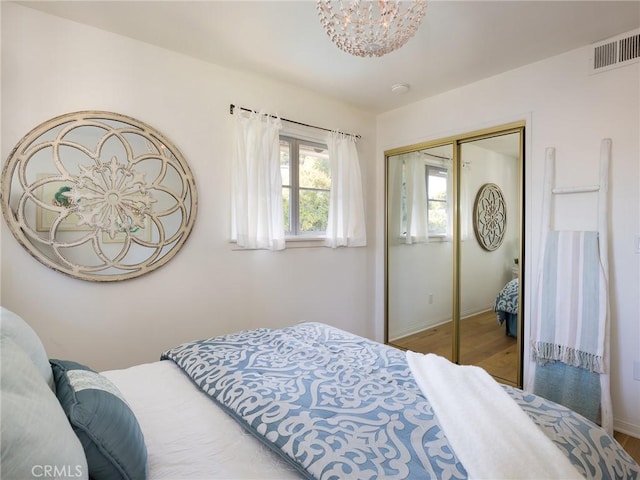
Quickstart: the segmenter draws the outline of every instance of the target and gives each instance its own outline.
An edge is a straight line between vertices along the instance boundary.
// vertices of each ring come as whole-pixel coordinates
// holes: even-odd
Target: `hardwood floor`
[[[505,336],[505,326],[498,326],[494,311],[490,311],[464,319],[461,323],[461,339],[460,343],[461,359],[460,363],[478,365],[484,368],[500,381],[505,380],[509,383],[515,384],[516,378],[515,370],[517,350],[516,338]],[[451,341],[451,322],[393,341],[394,346],[422,353],[434,353],[450,359],[452,350]],[[615,431],[614,437],[636,462],[640,463],[640,439]]]
[[[501,381],[515,385],[517,380],[517,344],[516,339],[505,334],[505,325],[499,326],[494,311],[488,311],[462,319],[460,327],[460,364],[479,365]],[[451,360],[452,345],[451,334],[452,330],[451,322],[393,341],[393,346],[421,353],[435,353]]]
[[[618,432],[614,432],[614,437],[636,462],[640,464],[640,439]]]

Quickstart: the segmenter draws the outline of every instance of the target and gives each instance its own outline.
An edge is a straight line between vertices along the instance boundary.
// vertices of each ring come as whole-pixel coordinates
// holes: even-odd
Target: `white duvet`
[[[203,479],[239,479],[299,479],[304,477],[276,454],[245,430],[223,411],[204,393],[171,361],[161,361],[135,366],[127,369],[101,372],[119,388],[136,416],[144,435],[148,454],[148,479]]]

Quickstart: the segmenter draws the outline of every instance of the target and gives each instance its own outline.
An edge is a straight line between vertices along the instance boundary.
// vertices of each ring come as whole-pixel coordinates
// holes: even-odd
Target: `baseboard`
[[[389,337],[389,343],[424,331],[428,329],[440,326],[451,322],[451,318],[447,318],[445,319],[438,320],[426,326],[425,325],[423,320],[417,323],[411,324],[399,331],[395,331],[395,335]],[[476,309],[463,312],[462,311],[460,316],[461,320],[481,314],[485,313],[493,309],[492,307],[487,307],[485,308]]]
[[[429,325],[425,327],[424,323],[410,325],[398,332],[396,332],[394,336],[390,336],[388,341],[391,342],[396,341],[401,339],[421,332],[427,329],[437,327],[445,324],[450,322],[452,320],[447,319]]]
[[[640,439],[640,426],[626,421],[618,420],[614,418],[614,430],[636,438]]]

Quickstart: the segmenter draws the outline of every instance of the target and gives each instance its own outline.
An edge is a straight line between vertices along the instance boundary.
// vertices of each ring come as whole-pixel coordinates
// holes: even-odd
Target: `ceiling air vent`
[[[640,61],[640,30],[635,30],[597,43],[593,45],[592,55],[590,59],[590,67],[591,73],[596,73],[606,71]]]

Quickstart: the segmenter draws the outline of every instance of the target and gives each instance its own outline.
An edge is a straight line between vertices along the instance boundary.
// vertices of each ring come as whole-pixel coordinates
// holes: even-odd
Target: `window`
[[[284,220],[284,225],[287,236],[321,236],[325,234],[327,226],[329,207],[331,183],[330,165],[327,146],[323,144],[286,136],[280,136],[280,167],[282,178],[282,189]]]
[[[449,200],[449,171],[447,167],[421,163],[418,169],[411,168],[410,164],[405,163],[402,174],[401,214],[401,226],[402,236],[412,240],[407,243],[426,241],[430,237],[446,237],[449,232],[450,217]],[[407,196],[409,189],[413,191],[411,201]],[[413,175],[419,175],[416,184],[413,179]],[[424,184],[420,183],[424,177]]]
[[[427,214],[429,235],[443,236],[447,234],[448,228],[448,207],[447,203],[448,195],[448,169],[443,167],[435,166],[427,164],[425,168],[426,178],[427,202]]]

